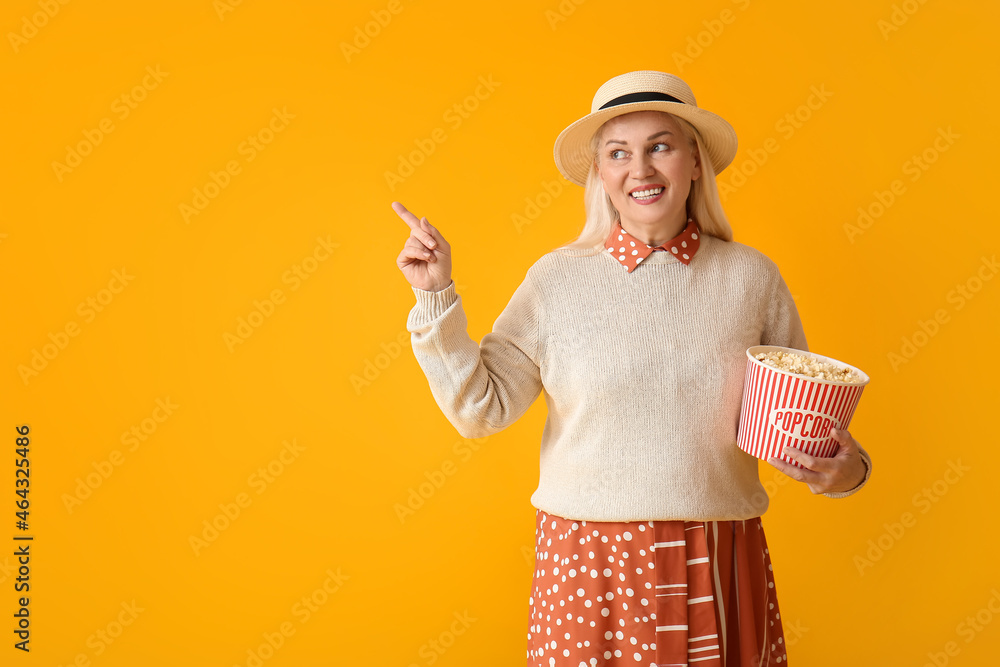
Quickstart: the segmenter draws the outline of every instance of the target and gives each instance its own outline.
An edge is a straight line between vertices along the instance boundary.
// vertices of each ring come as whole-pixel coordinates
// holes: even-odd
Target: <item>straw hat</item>
[[[689,121],[698,131],[716,173],[721,173],[732,161],[737,151],[737,136],[731,125],[719,116],[698,107],[690,87],[677,76],[659,71],[641,70],[618,75],[601,85],[594,96],[590,113],[569,125],[557,137],[554,148],[554,157],[557,167],[565,178],[580,186],[584,185],[593,158],[589,144],[593,135],[603,123],[614,117],[627,113],[646,110],[665,111]]]

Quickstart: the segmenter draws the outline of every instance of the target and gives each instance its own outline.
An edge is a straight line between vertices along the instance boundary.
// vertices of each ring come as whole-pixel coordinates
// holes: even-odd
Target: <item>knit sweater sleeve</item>
[[[473,341],[467,333],[467,319],[453,281],[445,289],[434,292],[412,287],[417,301],[409,313],[407,325],[414,354],[426,376],[433,396],[446,417],[464,438],[484,437],[502,430],[520,418],[535,401],[542,389],[539,361],[539,299],[529,272],[480,344]]]
[[[765,323],[761,338],[761,345],[776,345],[800,350],[809,351],[802,323],[794,300],[786,283],[778,270],[774,266],[769,293],[769,298]]]
[[[794,300],[786,283],[780,273],[775,271],[772,279],[770,297],[764,331],[761,338],[761,345],[777,345],[805,351],[809,351],[801,320]],[[870,454],[858,443],[859,453],[866,467],[865,477],[859,485],[852,489],[842,492],[832,492],[821,494],[827,497],[836,499],[850,496],[864,487],[871,475],[872,465]]]

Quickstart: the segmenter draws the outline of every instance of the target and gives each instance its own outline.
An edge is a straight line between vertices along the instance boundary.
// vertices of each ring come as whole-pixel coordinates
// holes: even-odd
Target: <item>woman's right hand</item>
[[[419,219],[399,202],[392,202],[392,208],[410,228],[410,235],[397,259],[397,265],[412,286],[427,291],[440,291],[451,285],[451,257],[450,246],[437,229],[428,222],[426,217]]]

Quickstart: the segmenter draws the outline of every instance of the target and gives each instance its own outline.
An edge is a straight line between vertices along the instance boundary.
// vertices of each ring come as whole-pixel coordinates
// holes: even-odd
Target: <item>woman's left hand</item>
[[[785,454],[805,468],[798,468],[773,456],[767,460],[770,464],[793,479],[806,483],[813,494],[849,491],[860,485],[866,475],[866,465],[860,455],[857,442],[848,431],[841,429],[832,429],[831,435],[840,445],[835,457],[815,457],[787,445],[782,449]]]

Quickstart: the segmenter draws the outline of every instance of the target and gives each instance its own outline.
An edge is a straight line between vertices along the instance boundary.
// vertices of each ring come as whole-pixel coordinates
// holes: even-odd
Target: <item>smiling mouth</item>
[[[641,201],[647,201],[653,199],[663,192],[664,188],[662,187],[655,187],[630,193],[630,196],[635,199]]]

